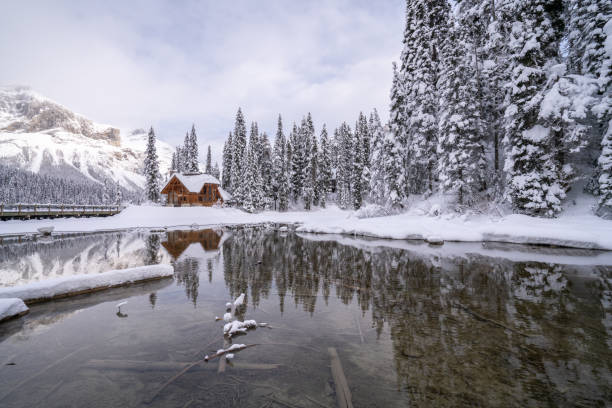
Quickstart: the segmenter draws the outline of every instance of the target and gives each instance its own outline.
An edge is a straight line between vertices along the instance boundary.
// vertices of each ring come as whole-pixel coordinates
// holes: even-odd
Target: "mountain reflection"
[[[368,313],[379,337],[388,328],[393,345],[397,387],[407,392],[411,401],[418,405],[495,405],[495,395],[502,401],[513,400],[520,405],[536,404],[542,397],[537,393],[546,392],[551,405],[558,406],[571,402],[586,405],[600,404],[610,401],[612,312],[610,306],[612,274],[609,267],[576,267],[530,262],[519,262],[470,254],[445,258],[399,249],[379,247],[361,248],[332,241],[313,241],[295,234],[280,234],[256,228],[246,228],[235,231],[222,247],[224,279],[232,297],[246,292],[249,304],[257,308],[262,298],[278,295],[280,312],[284,312],[287,300],[313,314],[319,301],[327,303],[332,292],[346,305],[355,301],[362,313]]]

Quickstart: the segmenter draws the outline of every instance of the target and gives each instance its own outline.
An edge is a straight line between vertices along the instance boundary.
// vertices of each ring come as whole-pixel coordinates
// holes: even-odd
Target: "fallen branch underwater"
[[[248,345],[234,345],[226,349],[219,350],[219,351],[210,356],[205,356],[204,361],[208,362],[208,361],[221,356],[225,354],[230,353],[238,352],[247,348],[254,347],[252,346],[256,346],[259,344],[250,344]]]
[[[122,360],[104,360],[92,359],[83,365],[84,368],[103,370],[138,371],[144,372],[147,371],[171,371],[180,370],[192,364],[187,362],[159,361]],[[252,363],[233,362],[230,365],[234,368],[244,370],[273,370],[282,366],[279,364]],[[202,365],[197,369],[209,371],[216,369],[213,365]]]
[[[522,336],[529,337],[529,335],[508,326],[502,323],[485,317],[458,303],[455,303],[454,306],[461,309],[475,317],[478,320],[489,323],[494,325],[511,331]]]
[[[335,348],[331,347],[328,351],[331,357],[331,367],[332,375],[334,382],[336,395],[339,408],[353,408],[351,392],[350,391],[339,357]]]

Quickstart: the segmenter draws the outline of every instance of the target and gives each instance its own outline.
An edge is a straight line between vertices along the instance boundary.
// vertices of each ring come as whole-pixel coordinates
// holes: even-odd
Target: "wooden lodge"
[[[208,174],[188,174],[174,173],[160,193],[167,196],[166,206],[211,206],[217,204],[221,204],[229,199],[228,193],[221,189],[219,181],[214,177]]]

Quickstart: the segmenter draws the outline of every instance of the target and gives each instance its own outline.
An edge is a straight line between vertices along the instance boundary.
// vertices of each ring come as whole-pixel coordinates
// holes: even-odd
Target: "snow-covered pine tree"
[[[253,150],[249,147],[245,151],[245,156],[243,161],[245,165],[244,165],[242,174],[243,184],[241,188],[242,198],[242,208],[246,211],[251,213],[255,212],[256,208],[254,193],[255,183],[254,163]]]
[[[123,200],[123,196],[122,192],[120,188],[117,188],[115,192],[114,204],[117,205],[121,205]]]
[[[301,131],[302,125],[299,130],[297,126],[294,122],[290,136],[291,156],[290,155],[291,161],[290,165],[291,171],[290,175],[291,179],[291,189],[293,201],[296,202],[299,198],[303,196],[303,178],[304,154],[304,147],[302,142]]]
[[[222,188],[232,192],[231,181],[232,157],[233,143],[232,133],[230,132],[226,141],[223,148],[222,165]]]
[[[612,16],[612,2],[605,0],[568,0],[567,5],[569,13],[569,22],[567,39],[569,44],[568,47],[568,59],[571,71],[577,73],[584,75],[590,75],[597,78],[600,74],[603,61],[606,55],[605,49],[606,33],[604,27]]]
[[[182,148],[178,145],[175,150],[175,154],[176,166],[175,168],[177,172],[182,172],[183,170],[183,157]]]
[[[356,147],[354,141],[354,137],[349,125],[344,121],[338,130],[338,159],[337,180],[338,184],[337,188],[338,194],[338,205],[344,209],[353,207],[352,181],[353,165],[355,158]]]
[[[398,70],[395,61],[393,64],[393,78],[390,96],[391,100],[389,126],[390,124],[390,134],[385,136],[385,141],[383,148],[385,158],[384,165],[385,183],[388,189],[383,195],[388,197],[389,205],[396,207],[400,206],[407,195],[408,189],[406,182],[406,177],[408,165],[408,118],[405,106],[405,100],[406,94],[403,77]]]
[[[171,165],[170,168],[171,172],[176,172],[177,170],[177,163],[176,152],[173,152],[171,161]]]
[[[316,137],[314,133],[314,127],[310,112],[303,121],[299,131],[303,153],[302,181],[303,189],[303,198],[305,210],[310,210],[314,201],[315,179],[312,177],[316,175]]]
[[[191,139],[189,133],[190,132],[186,132],[182,149],[181,148],[182,157],[181,162],[182,160],[183,167],[182,172],[186,173],[190,172],[191,164]]]
[[[199,157],[199,150],[198,146],[197,137],[194,124],[192,124],[192,128],[189,137],[189,150],[188,154],[189,162],[188,171],[196,173],[199,172],[199,163],[198,165]]]
[[[281,170],[281,173],[278,177],[279,189],[278,193],[279,211],[287,211],[291,192],[290,167],[291,147],[289,143],[285,143],[285,154],[282,160],[283,166]]]
[[[370,181],[369,188],[369,196],[371,201],[377,204],[382,205],[386,200],[387,186],[386,188],[385,165],[386,159],[384,149],[384,131],[377,110],[374,109],[369,118],[368,126],[371,137]]]
[[[465,57],[470,59],[477,91],[472,98],[479,110],[480,117],[478,126],[480,134],[484,137],[483,146],[492,159],[488,164],[489,170],[487,180],[487,185],[493,185],[496,190],[491,192],[498,197],[501,193],[502,169],[501,140],[503,133],[503,113],[505,109],[505,87],[511,75],[508,69],[508,33],[512,23],[513,16],[507,12],[509,2],[497,2],[489,0],[461,0],[455,10],[458,22],[462,32],[462,40],[466,52]]]
[[[159,202],[161,197],[160,192],[160,177],[158,158],[155,145],[156,139],[153,128],[151,126],[148,136],[147,146],[145,151],[144,166],[144,173],[146,182],[145,189],[145,195],[147,199],[153,202]]]
[[[360,120],[363,115],[361,113],[355,125],[355,132],[353,138],[353,158],[351,174],[351,182],[352,205],[355,210],[359,209],[363,202],[363,182],[364,162],[363,164],[364,156],[362,138],[363,137],[361,133],[363,130],[361,126]]]
[[[262,177],[262,158],[263,154],[262,143],[262,138],[259,133],[257,122],[252,122],[249,144],[250,164],[250,172],[254,173],[253,176],[253,181],[250,188],[252,199],[252,205],[255,210],[259,210],[263,207],[264,201],[264,189]]]
[[[439,71],[439,54],[445,39],[449,17],[449,4],[447,0],[414,0],[407,3],[407,18],[404,36],[404,46],[401,56],[401,65],[398,77],[402,84],[404,94],[400,118],[405,121],[396,135],[401,144],[408,147],[406,163],[407,170],[406,176],[408,191],[416,193],[432,192],[436,177],[435,172],[437,137],[438,96],[436,87]],[[408,139],[405,145],[403,138]]]
[[[232,190],[233,197],[238,205],[242,205],[244,197],[244,185],[243,176],[246,165],[245,158],[247,157],[246,152],[247,139],[245,122],[243,114],[240,108],[239,108],[236,116],[233,137],[232,151],[231,155],[232,159],[231,170],[231,179],[230,183]]]
[[[599,160],[599,164],[601,171],[599,179],[599,185],[600,195],[599,206],[597,214],[608,219],[612,218],[612,119],[608,125],[607,131],[602,140],[602,151]]]
[[[219,180],[221,176],[220,169],[218,163],[219,162],[215,162],[215,163],[212,169],[212,175]]]
[[[267,133],[264,132],[260,138],[261,152],[260,166],[261,170],[262,188],[262,209],[270,209],[274,199],[273,188],[273,174],[272,151]]]
[[[449,28],[447,40],[441,51],[441,68],[438,86],[440,98],[438,145],[437,150],[440,187],[441,191],[457,194],[458,204],[470,204],[476,201],[476,194],[485,189],[486,161],[484,143],[479,121],[480,109],[478,105],[479,86],[466,39],[468,32],[456,22],[452,21]]]
[[[516,0],[513,4],[517,19],[512,26],[510,45],[512,53],[511,59],[512,75],[508,105],[505,114],[506,121],[504,142],[505,148],[505,169],[508,179],[507,192],[516,211],[531,215],[553,217],[561,210],[561,201],[565,196],[562,170],[556,153],[555,138],[548,128],[539,123],[540,105],[542,101],[547,81],[546,67],[555,61],[558,55],[560,35],[559,19],[562,9],[562,2],[558,0]]]
[[[279,193],[283,180],[281,180],[285,175],[285,162],[284,162],[286,151],[286,144],[282,126],[282,119],[280,113],[279,115],[277,125],[277,129],[272,160],[272,177],[271,196],[273,201],[274,209],[278,208]]]
[[[206,161],[206,165],[205,170],[206,174],[212,174],[212,158],[211,147],[212,146],[208,145],[207,152]]]
[[[357,125],[359,129],[356,132],[357,142],[361,144],[361,161],[362,165],[361,178],[361,189],[362,201],[369,195],[369,191],[371,174],[370,168],[371,156],[371,135],[366,116],[361,111],[358,118]]]
[[[597,101],[585,119],[581,119],[580,124],[584,126],[584,137],[588,144],[588,159],[596,163],[593,173],[585,189],[589,192],[596,194],[602,193],[601,188],[606,188],[606,184],[602,185],[600,180],[607,180],[610,175],[603,175],[601,163],[605,161],[603,149],[612,116],[612,49],[605,47],[606,41],[610,42],[612,38],[612,2],[600,0],[570,0],[568,5],[569,11],[568,38],[568,61],[571,73],[598,80],[599,93],[596,97]],[[605,212],[601,207],[598,213]],[[602,203],[606,201],[602,196]]]
[[[320,205],[321,196],[321,192],[318,188],[317,182],[319,177],[318,175],[319,171],[319,147],[317,139],[313,129],[311,136],[310,150],[311,150],[310,158],[311,162],[311,168],[310,183],[312,184],[313,192],[313,205],[318,206]]]
[[[331,170],[331,155],[330,142],[325,124],[324,123],[320,137],[320,147],[318,157],[317,180],[316,187],[319,200],[319,205],[323,208],[325,208],[327,200],[327,196],[331,191],[331,177],[332,179]]]

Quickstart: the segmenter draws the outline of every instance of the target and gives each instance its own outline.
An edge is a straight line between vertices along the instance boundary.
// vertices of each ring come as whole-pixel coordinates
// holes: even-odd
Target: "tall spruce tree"
[[[358,120],[355,127],[355,132],[352,143],[353,149],[353,158],[352,167],[350,175],[350,180],[352,200],[352,205],[355,210],[359,209],[363,202],[363,184],[362,182],[364,166],[363,160],[364,156],[363,151],[363,145],[361,141],[361,136],[360,132],[361,130],[359,120]]]
[[[301,126],[299,130],[297,126],[294,122],[290,137],[291,155],[290,158],[291,160],[290,165],[291,171],[290,175],[291,179],[291,190],[294,203],[303,196],[303,168],[305,160],[304,159],[304,148],[301,133]]]
[[[223,148],[222,165],[222,188],[231,191],[232,190],[231,186],[232,162],[232,158],[233,142],[232,133],[230,132],[226,141]]]
[[[362,201],[369,195],[369,191],[371,174],[370,165],[371,167],[371,135],[370,130],[366,116],[360,111],[356,128],[356,142],[361,144],[361,162],[362,166],[361,175],[361,187]]]
[[[206,163],[205,172],[208,174],[212,174],[212,160],[211,147],[209,144],[207,150]]]
[[[189,132],[186,133],[183,146],[181,150],[182,155],[183,171],[187,173],[191,172],[191,161],[192,163],[191,154],[192,150],[191,145],[191,140]]]
[[[435,172],[437,137],[438,97],[437,84],[440,60],[439,55],[445,39],[449,17],[449,5],[447,0],[415,0],[407,3],[407,18],[404,36],[404,46],[401,56],[401,65],[398,78],[402,83],[403,93],[402,119],[404,121],[399,132],[396,136],[402,145],[407,146],[405,165],[406,188],[410,192],[419,193],[432,192],[436,176]]]
[[[384,164],[385,184],[389,190],[385,192],[388,205],[396,208],[401,206],[404,199],[406,198],[408,189],[406,176],[407,172],[408,164],[407,148],[408,144],[408,119],[405,107],[405,98],[406,94],[403,77],[398,70],[396,63],[393,63],[393,78],[390,99],[391,97],[390,116],[390,132],[386,136],[384,140],[383,149],[385,159]]]
[[[192,128],[189,137],[189,150],[188,154],[189,160],[189,171],[194,173],[199,172],[199,163],[198,165],[199,157],[199,150],[198,146],[197,137],[194,124],[192,124]]]
[[[291,190],[290,166],[291,158],[291,148],[290,143],[285,143],[285,154],[283,160],[283,168],[281,169],[281,173],[278,177],[279,188],[278,195],[279,207],[279,211],[287,211],[288,209]]]
[[[478,104],[479,86],[466,39],[468,32],[457,24],[453,24],[448,31],[447,41],[441,51],[442,66],[438,86],[440,93],[440,115],[437,153],[440,187],[442,191],[456,193],[459,204],[472,204],[476,199],[476,194],[485,189],[486,162],[484,142],[480,126],[480,108]]]
[[[508,175],[508,194],[516,211],[526,214],[551,217],[556,215],[561,209],[561,200],[566,196],[562,183],[562,170],[556,150],[554,133],[539,122],[540,104],[543,98],[547,80],[545,66],[558,56],[558,44],[562,32],[559,27],[559,19],[562,9],[562,1],[540,0],[516,0],[514,3],[517,20],[512,27],[510,47],[512,51],[511,64],[513,73],[510,86],[509,104],[505,113],[506,121],[504,142],[506,159],[505,170]]]
[[[158,156],[156,150],[156,137],[152,126],[148,134],[147,146],[145,151],[144,166],[144,173],[146,182],[145,187],[145,195],[148,200],[155,203],[159,202],[161,197],[160,190],[160,182],[161,176],[159,170]]]
[[[330,142],[325,124],[324,123],[320,137],[320,147],[318,157],[318,167],[316,188],[318,192],[319,204],[321,207],[325,208],[327,200],[327,196],[331,191],[332,166]]]
[[[386,201],[386,196],[388,189],[386,185],[385,168],[385,163],[389,157],[385,157],[384,144],[385,134],[377,111],[375,108],[370,115],[368,126],[371,136],[371,150],[370,175],[369,196],[372,202],[383,205]]]
[[[275,139],[272,163],[272,186],[271,190],[272,194],[272,199],[274,204],[274,208],[277,209],[281,185],[285,182],[283,178],[286,176],[285,171],[285,167],[286,143],[283,131],[281,114],[279,114],[277,125],[277,130]]]
[[[601,169],[601,173],[599,179],[600,198],[599,203],[598,214],[608,219],[612,219],[612,119],[608,125],[607,131],[602,140],[602,151],[599,160],[599,165]]]
[[[267,133],[264,132],[260,138],[261,152],[260,164],[262,184],[262,208],[266,209],[270,209],[274,200],[273,185],[273,157],[272,150]]]
[[[247,157],[247,138],[245,121],[241,109],[239,108],[236,116],[233,136],[233,140],[231,172],[231,179],[230,183],[234,199],[238,205],[242,205],[244,197],[244,182],[243,177],[246,164],[245,160]]]
[[[349,125],[345,122],[343,122],[337,132],[338,146],[337,182],[338,200],[339,206],[344,209],[353,207],[352,181],[353,167],[355,152],[355,148],[354,137]]]

